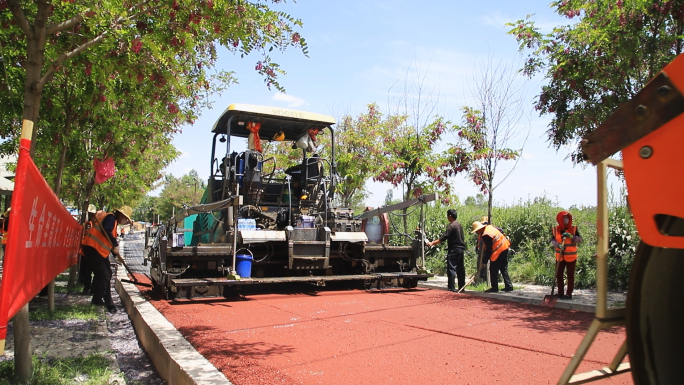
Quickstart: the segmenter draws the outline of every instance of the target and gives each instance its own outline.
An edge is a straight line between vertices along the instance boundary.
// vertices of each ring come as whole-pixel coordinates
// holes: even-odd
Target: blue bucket
[[[253,259],[252,255],[248,254],[236,254],[236,273],[242,278],[251,278],[251,270]]]

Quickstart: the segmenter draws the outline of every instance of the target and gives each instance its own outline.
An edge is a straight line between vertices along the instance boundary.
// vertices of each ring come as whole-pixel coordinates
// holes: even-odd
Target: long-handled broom
[[[560,264],[558,260],[556,260],[556,264],[555,273],[553,279],[551,295],[546,295],[543,299],[541,306],[554,307],[559,297],[558,295],[554,295],[554,293]],[[560,245],[560,254],[561,260],[563,259],[564,245]]]

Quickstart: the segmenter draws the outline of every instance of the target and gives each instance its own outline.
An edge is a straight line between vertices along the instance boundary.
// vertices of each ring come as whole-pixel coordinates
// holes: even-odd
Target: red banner
[[[4,343],[8,321],[25,305],[59,274],[77,262],[82,233],[82,227],[65,208],[38,170],[29,154],[30,140],[22,139],[20,143],[19,157],[15,180],[15,187],[11,203],[11,211],[3,267],[2,279],[0,283],[0,339]]]

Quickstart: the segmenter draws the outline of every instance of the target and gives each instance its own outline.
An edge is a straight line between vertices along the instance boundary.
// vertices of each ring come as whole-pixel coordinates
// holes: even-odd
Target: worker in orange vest
[[[117,309],[113,302],[110,289],[112,273],[109,257],[110,253],[120,259],[116,230],[118,224],[127,224],[131,222],[130,216],[132,213],[132,209],[126,205],[112,213],[108,213],[104,211],[97,211],[94,218],[91,222],[91,227],[86,232],[82,242],[82,246],[84,261],[89,264],[94,274],[92,286],[93,297],[92,304],[101,306],[105,306],[110,313],[116,313]]]
[[[6,210],[4,214],[3,213],[2,227],[0,230],[2,234],[1,245],[2,243],[3,253],[8,240],[8,231],[10,216],[11,211],[11,207]]]
[[[494,226],[489,224],[486,225],[477,221],[472,224],[472,229],[471,233],[476,233],[482,238],[483,250],[483,263],[490,261],[491,288],[484,291],[487,292],[498,292],[498,275],[500,271],[505,285],[503,291],[508,292],[513,291],[513,286],[508,273],[508,252],[510,245],[510,241],[505,237],[503,233]]]
[[[559,299],[572,299],[572,295],[574,287],[574,280],[577,255],[577,245],[583,242],[582,238],[577,227],[572,224],[572,215],[566,211],[562,211],[558,213],[556,219],[559,225],[552,228],[552,232],[551,243],[554,248],[556,263],[556,278],[558,287]],[[563,276],[565,271],[567,271],[567,289],[564,296],[564,281]]]
[[[93,273],[90,264],[85,261],[83,250],[83,243],[79,252],[80,261],[79,262],[79,282],[81,282],[83,286],[82,294],[87,295],[92,295],[92,277]],[[97,212],[96,205],[90,204],[87,209],[87,216],[86,221],[83,225],[84,229],[83,235],[84,239],[86,235],[91,228]]]

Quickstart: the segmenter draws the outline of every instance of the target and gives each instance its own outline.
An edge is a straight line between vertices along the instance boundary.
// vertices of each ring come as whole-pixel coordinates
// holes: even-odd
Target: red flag
[[[4,346],[8,321],[44,287],[59,274],[77,262],[82,233],[82,227],[68,212],[51,189],[29,156],[30,140],[21,139],[14,191],[12,198],[8,236],[3,263],[2,279],[0,283],[0,346]]]
[[[94,160],[94,168],[96,172],[95,179],[95,184],[99,184],[103,183],[115,175],[116,170],[114,160],[111,158],[107,158],[103,161],[99,161],[96,157]]]
[[[261,123],[248,122],[247,128],[250,132],[248,139],[248,148],[255,151],[262,152],[262,148],[260,139],[259,130],[260,132]]]

